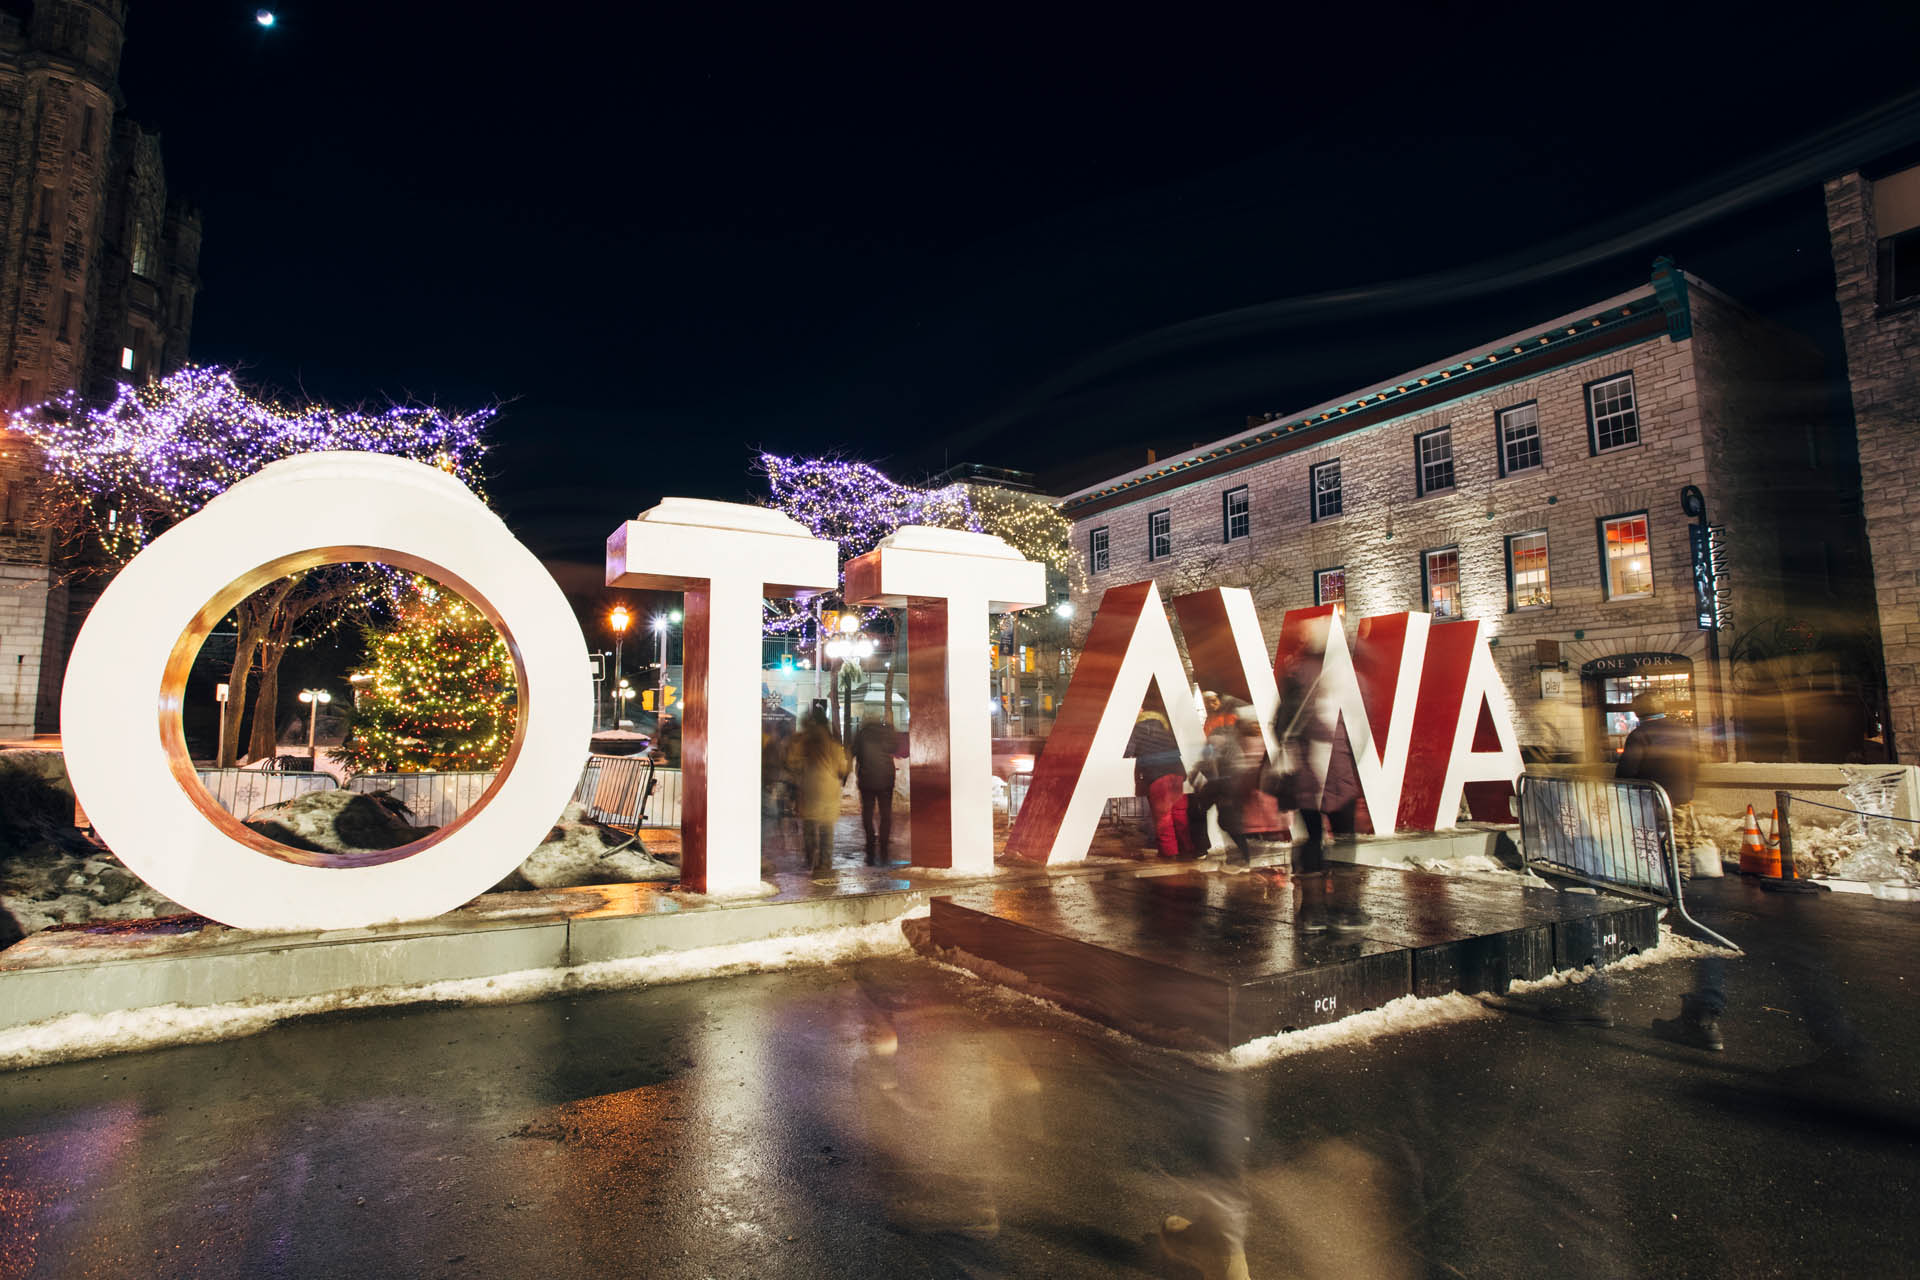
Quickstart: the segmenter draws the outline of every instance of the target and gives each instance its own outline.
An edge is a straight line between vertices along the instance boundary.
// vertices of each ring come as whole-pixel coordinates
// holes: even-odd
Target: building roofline
[[[1203,478],[1235,471],[1271,456],[1318,444],[1388,419],[1422,411],[1624,345],[1636,345],[1664,334],[1676,342],[1692,333],[1686,290],[1695,286],[1731,303],[1733,299],[1662,258],[1656,263],[1652,283],[1472,347],[1461,352],[1294,413],[1275,416],[1257,426],[1202,445],[1174,459],[1158,461],[1085,487],[1059,499],[1064,514],[1088,513]]]

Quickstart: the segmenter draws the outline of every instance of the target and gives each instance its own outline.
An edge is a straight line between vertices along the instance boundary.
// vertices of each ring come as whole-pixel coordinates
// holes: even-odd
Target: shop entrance
[[[1692,725],[1695,719],[1692,659],[1673,653],[1636,653],[1606,656],[1585,663],[1581,669],[1589,745],[1594,758],[1608,762],[1618,759],[1626,738],[1639,721],[1630,709],[1634,696],[1647,691],[1661,695],[1669,718]]]

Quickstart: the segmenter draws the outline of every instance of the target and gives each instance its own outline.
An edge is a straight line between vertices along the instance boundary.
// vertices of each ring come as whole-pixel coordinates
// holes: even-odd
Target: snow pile
[[[1433,858],[1420,858],[1410,859],[1408,865],[1425,872],[1444,875],[1481,874],[1491,873],[1505,876],[1515,874],[1511,869],[1489,855],[1481,854],[1469,854],[1458,857],[1445,859]]]
[[[1861,878],[1838,870],[1866,847],[1856,826],[1842,814],[1830,813],[1816,819],[1809,812],[1796,809],[1792,812],[1791,827],[1796,875],[1803,877]],[[1745,815],[1732,816],[1697,813],[1696,818],[1700,833],[1712,842],[1725,862],[1737,863],[1744,840]],[[1920,882],[1920,856],[1914,849],[1900,849],[1893,855],[1901,876],[1909,882]],[[1772,830],[1769,815],[1761,814],[1756,817],[1763,840]]]
[[[520,1002],[559,994],[647,987],[715,977],[829,965],[904,953],[908,947],[898,920],[677,952],[599,962],[576,967],[530,970],[496,976],[416,985],[360,988],[307,997],[205,1006],[169,1005],[104,1014],[77,1014],[0,1032],[0,1071],[80,1058],[229,1039],[258,1033],[283,1020],[326,1012],[425,1003],[484,1005]]]
[[[672,881],[678,879],[679,869],[673,864],[653,857],[634,839],[586,818],[583,806],[570,803],[545,840],[518,868],[517,878],[534,888],[547,889],[602,884]]]
[[[244,822],[247,827],[281,844],[304,851],[349,854],[389,850],[429,835],[435,828],[414,826],[411,810],[387,791],[360,793],[335,789],[311,792],[253,811]]]
[[[185,909],[156,892],[106,852],[93,847],[84,853],[64,851],[41,857],[15,857],[0,864],[0,948],[50,927],[100,921],[135,920],[181,914]]]

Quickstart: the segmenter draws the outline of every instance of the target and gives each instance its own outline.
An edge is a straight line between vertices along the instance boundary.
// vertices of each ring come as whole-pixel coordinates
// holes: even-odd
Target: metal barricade
[[[347,790],[364,794],[387,792],[407,807],[416,826],[445,827],[479,802],[498,775],[496,771],[463,771],[457,772],[357,773],[346,784]]]
[[[681,825],[682,771],[654,766],[648,758],[592,755],[588,760],[573,799],[585,808],[589,819],[619,827],[675,828]]]
[[[197,778],[216,803],[243,822],[258,810],[311,792],[337,789],[338,783],[331,774],[307,771],[224,768],[196,769]]]
[[[1520,780],[1518,802],[1523,862],[1528,869],[1665,904],[1696,931],[1730,948],[1735,945],[1692,919],[1684,906],[1675,839],[1672,806],[1664,787],[1642,779],[1566,778],[1524,773]]]

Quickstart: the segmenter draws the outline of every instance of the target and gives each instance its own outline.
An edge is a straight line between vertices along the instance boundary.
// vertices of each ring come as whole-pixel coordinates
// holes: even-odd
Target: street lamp
[[[317,770],[317,751],[316,738],[317,720],[320,707],[331,702],[331,694],[326,689],[302,689],[298,696],[300,701],[309,705],[309,745],[310,769]]]
[[[631,615],[624,605],[616,605],[609,614],[609,623],[616,634],[615,669],[615,681],[617,687],[624,687],[626,682],[620,678],[622,672],[624,645],[624,635],[631,621]],[[615,730],[619,729],[623,711],[622,705],[617,704]]]

